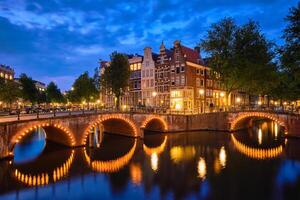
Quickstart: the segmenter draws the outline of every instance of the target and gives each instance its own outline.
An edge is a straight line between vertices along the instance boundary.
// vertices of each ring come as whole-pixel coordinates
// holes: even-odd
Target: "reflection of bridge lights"
[[[72,153],[70,157],[60,166],[54,169],[52,173],[52,176],[47,173],[47,172],[34,175],[30,174],[26,174],[21,172],[17,169],[14,170],[13,176],[19,181],[29,186],[33,186],[46,185],[50,182],[50,178],[52,178],[53,182],[55,182],[61,179],[67,175],[69,171],[74,158],[74,150],[72,150]]]
[[[142,172],[140,164],[136,164],[132,163],[130,166],[130,172],[132,183],[136,185],[140,185],[140,184],[142,180]]]
[[[277,140],[278,134],[278,127],[277,123],[274,123],[274,131],[275,137]]]
[[[243,144],[236,139],[232,133],[231,136],[234,145],[238,151],[247,156],[251,158],[258,159],[267,159],[274,158],[278,156],[282,153],[283,149],[283,146],[281,145],[277,147],[267,149],[255,148],[250,147],[244,144]]]
[[[258,142],[261,146],[262,142],[262,130],[263,129],[259,128],[258,133]]]
[[[219,153],[219,157],[220,163],[223,168],[225,168],[226,164],[226,152],[224,146],[222,146]]]
[[[113,160],[103,161],[95,160],[91,160],[86,151],[86,148],[84,148],[84,153],[86,160],[91,168],[95,171],[102,172],[106,172],[110,173],[119,171],[121,169],[126,165],[128,164],[132,157],[135,151],[137,143],[137,140],[135,140],[133,147],[124,155],[121,157]]]
[[[154,153],[158,154],[158,155],[162,153],[164,150],[166,145],[167,139],[169,137],[165,136],[164,139],[164,140],[160,146],[152,148],[147,147],[144,143],[143,145],[143,149],[147,155],[151,156]]]
[[[171,159],[176,163],[178,163],[185,160],[189,160],[195,156],[196,151],[194,146],[180,147],[182,146],[176,146],[171,148],[170,153]]]
[[[156,153],[152,153],[154,154],[151,154],[151,168],[155,171],[157,171],[158,167],[158,155]]]
[[[206,163],[204,159],[205,158],[200,157],[198,163],[197,167],[198,177],[202,179],[205,179],[206,173],[207,173],[206,168]]]

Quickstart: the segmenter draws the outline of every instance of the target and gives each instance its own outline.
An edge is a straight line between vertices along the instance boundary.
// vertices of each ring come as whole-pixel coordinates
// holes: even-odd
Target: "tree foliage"
[[[209,66],[220,76],[216,77],[221,81],[223,87],[227,92],[227,99],[229,94],[236,90],[246,91],[251,94],[267,94],[269,86],[272,84],[274,74],[276,74],[276,66],[272,61],[274,57],[272,50],[272,45],[261,32],[258,24],[252,21],[249,22],[241,26],[236,25],[233,19],[229,18],[225,18],[219,22],[212,25],[208,31],[207,36],[203,41],[202,39],[200,46],[210,55]]]
[[[19,81],[21,85],[21,96],[23,99],[23,100],[31,102],[33,104],[37,102],[38,102],[39,91],[37,89],[35,85],[35,83],[31,77],[29,77],[25,74],[21,74],[19,80]]]
[[[111,90],[117,100],[116,103],[117,110],[119,107],[120,98],[124,93],[128,87],[130,74],[130,69],[128,59],[126,55],[120,53],[114,52],[113,52],[110,57],[111,58],[111,62],[110,66],[106,68],[103,77],[102,81],[103,83],[103,87],[107,90]]]
[[[287,87],[284,89],[283,94],[287,94],[282,97],[291,100],[295,100],[300,98],[300,1],[297,6],[290,9],[290,14],[286,17],[286,21],[288,22],[287,26],[284,31],[283,37],[285,41],[284,45],[280,51],[281,55],[280,59],[281,63],[281,68],[285,82]]]
[[[95,86],[93,78],[89,77],[88,72],[85,72],[76,79],[72,87],[73,88],[69,93],[68,95],[69,99],[71,102],[80,103],[84,101],[85,101],[88,103],[93,101],[99,96],[99,92]]]
[[[54,82],[50,82],[47,87],[46,92],[47,101],[53,103],[60,103],[64,102],[64,97],[61,92],[60,90]]]
[[[0,86],[0,101],[4,102],[5,103],[9,104],[10,109],[11,108],[13,103],[16,102],[21,95],[21,90],[20,92],[19,86],[17,83],[12,80],[3,81],[2,79]]]

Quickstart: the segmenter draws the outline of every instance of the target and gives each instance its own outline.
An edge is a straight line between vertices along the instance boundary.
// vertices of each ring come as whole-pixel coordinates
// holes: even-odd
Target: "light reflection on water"
[[[73,150],[59,148],[55,146],[47,145],[45,149],[41,150],[42,154],[36,154],[36,158],[21,162],[15,162],[11,165],[6,162],[0,162],[0,168],[4,173],[0,177],[0,199],[7,199],[131,199],[277,199],[283,199],[293,197],[299,197],[300,177],[300,140],[289,140],[285,144],[280,127],[272,122],[258,121],[251,129],[231,134],[218,132],[198,132],[179,134],[162,134],[146,136],[143,141],[118,136],[104,135],[100,148],[77,148]],[[34,148],[27,146],[27,150]],[[276,151],[279,147],[281,151]]]

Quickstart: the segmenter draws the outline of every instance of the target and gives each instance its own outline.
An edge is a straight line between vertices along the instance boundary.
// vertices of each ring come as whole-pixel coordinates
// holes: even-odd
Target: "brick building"
[[[171,65],[170,78],[171,83],[170,90],[170,108],[172,111],[185,112],[204,112],[210,109],[215,109],[217,105],[219,106],[220,102],[218,101],[219,97],[224,96],[224,92],[222,91],[218,82],[213,80],[210,68],[204,65],[204,62],[200,55],[200,49],[198,48],[192,49],[185,46],[180,43],[177,39],[174,43],[174,47],[172,53]]]
[[[153,96],[155,103],[155,105],[165,109],[169,109],[170,107],[170,83],[171,85],[170,78],[170,67],[172,55],[172,51],[166,48],[163,42],[160,46],[160,51],[156,61],[155,72],[155,88],[156,94],[155,92]]]
[[[130,69],[131,73],[130,72],[129,87],[129,100],[128,104],[123,104],[127,106],[128,105],[131,107],[136,107],[134,106],[142,105],[142,101],[141,84],[141,69],[143,60],[143,56],[136,54],[134,55],[128,55],[128,60],[130,65]]]

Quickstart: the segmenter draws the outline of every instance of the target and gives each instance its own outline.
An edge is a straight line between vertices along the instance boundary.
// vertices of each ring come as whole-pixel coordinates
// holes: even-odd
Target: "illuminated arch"
[[[120,157],[113,160],[104,161],[96,160],[91,161],[90,157],[88,155],[85,148],[84,149],[84,154],[87,162],[90,167],[95,171],[100,172],[104,172],[111,173],[116,172],[123,168],[124,166],[128,164],[134,154],[137,144],[137,139],[135,139],[134,144],[130,150],[124,155]]]
[[[27,174],[22,172],[17,169],[14,170],[12,174],[12,176],[20,182],[26,185],[31,186],[47,185],[48,184],[52,181],[53,182],[55,182],[61,179],[66,176],[69,172],[69,171],[74,159],[74,150],[72,150],[72,152],[69,158],[61,165],[53,169],[52,173],[50,174],[47,172],[36,174]]]
[[[144,129],[146,128],[149,123],[153,120],[157,120],[162,124],[163,128],[162,132],[163,131],[167,131],[168,129],[168,125],[167,123],[162,117],[158,116],[151,116],[149,117],[145,120],[142,122],[141,128]]]
[[[161,154],[164,150],[167,142],[168,137],[166,136],[165,135],[163,142],[157,147],[152,148],[148,147],[144,144],[143,145],[143,149],[147,155],[151,156],[154,153],[158,154],[157,155]]]
[[[74,146],[75,144],[75,140],[73,135],[71,131],[60,124],[58,123],[51,124],[49,123],[37,123],[39,124],[30,125],[22,129],[15,134],[12,138],[10,142],[10,153],[8,154],[12,155],[14,146],[22,140],[22,138],[23,138],[30,133],[35,129],[40,128],[45,128],[50,127],[55,128],[59,130],[66,136],[68,140],[67,142],[69,146]],[[47,137],[47,132],[46,134],[46,139]]]
[[[138,131],[136,127],[135,123],[128,119],[122,116],[117,115],[113,114],[111,115],[103,116],[96,120],[88,126],[84,132],[82,140],[82,145],[85,145],[87,140],[87,136],[88,136],[92,128],[93,128],[99,124],[104,124],[102,123],[108,120],[114,119],[121,120],[128,124],[131,128],[133,131],[134,137],[138,137]]]
[[[246,113],[242,113],[232,121],[230,127],[230,131],[232,131],[236,130],[238,124],[243,120],[248,118],[255,117],[264,118],[272,120],[279,124],[280,126],[284,127],[285,133],[286,135],[288,131],[287,126],[285,122],[279,120],[275,115],[270,113],[256,112],[244,112]]]
[[[265,159],[269,159],[277,157],[283,152],[283,146],[281,145],[277,147],[265,149],[261,148],[256,148],[250,147],[244,144],[237,140],[233,134],[231,134],[231,138],[233,142],[233,143],[237,150],[248,157],[261,160]]]

